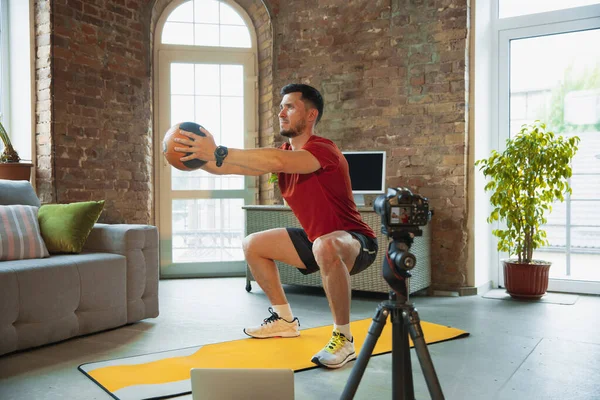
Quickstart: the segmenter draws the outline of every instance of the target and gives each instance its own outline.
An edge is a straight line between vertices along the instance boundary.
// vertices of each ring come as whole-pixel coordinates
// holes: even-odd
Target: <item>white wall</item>
[[[32,136],[35,128],[32,99],[33,78],[32,73],[33,42],[32,31],[32,0],[8,0],[8,26],[9,92],[8,99],[10,111],[6,120],[6,128],[9,133],[13,146],[23,160],[31,160],[33,152]]]
[[[472,103],[473,119],[472,141],[473,149],[473,161],[488,157],[492,149],[496,149],[497,145],[493,127],[497,120],[496,104],[497,90],[492,81],[494,75],[493,70],[497,58],[493,51],[494,45],[494,31],[492,23],[492,0],[477,0],[475,5],[474,36],[474,59],[473,63],[474,71],[474,82]],[[472,223],[473,231],[472,250],[474,266],[474,280],[472,284],[476,287],[484,285],[491,281],[495,287],[498,283],[498,258],[495,246],[495,241],[491,234],[491,227],[486,220],[491,210],[489,196],[484,190],[486,180],[482,173],[471,165],[472,171],[471,185],[474,189],[471,195]]]

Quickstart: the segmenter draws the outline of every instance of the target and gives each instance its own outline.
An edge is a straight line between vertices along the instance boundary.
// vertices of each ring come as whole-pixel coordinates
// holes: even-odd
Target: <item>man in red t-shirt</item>
[[[332,141],[316,135],[314,130],[323,113],[323,98],[315,88],[302,84],[289,84],[281,90],[282,98],[279,115],[281,135],[290,140],[279,148],[235,149],[217,146],[212,135],[203,129],[204,137],[182,131],[189,138],[177,141],[189,147],[176,147],[176,151],[193,154],[181,158],[181,162],[196,159],[209,161],[201,168],[211,173],[220,174],[261,175],[267,173],[277,173],[281,193],[298,219],[303,228],[278,228],[252,234],[245,239],[243,245],[246,260],[254,277],[266,294],[272,305],[269,309],[271,315],[259,326],[243,329],[247,335],[258,338],[281,337],[295,337],[299,335],[299,320],[293,314],[282,287],[274,259],[294,266],[303,274],[311,274],[319,270],[333,316],[334,324],[332,337],[328,344],[312,358],[312,362],[323,367],[338,368],[356,358],[352,334],[349,327],[351,294],[350,276],[362,271],[372,264],[377,254],[378,246],[375,233],[362,219],[353,200],[348,165],[343,155]]]

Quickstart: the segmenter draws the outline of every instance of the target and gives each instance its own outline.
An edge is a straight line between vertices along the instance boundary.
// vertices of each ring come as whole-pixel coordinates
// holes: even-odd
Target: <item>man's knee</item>
[[[245,255],[247,255],[252,252],[256,250],[255,249],[258,245],[260,238],[259,233],[252,233],[244,238],[242,242],[242,248]]]
[[[322,270],[340,263],[341,259],[339,252],[339,249],[342,244],[340,238],[333,236],[326,235],[319,238],[317,238],[313,244],[313,252],[315,259],[321,270]]]

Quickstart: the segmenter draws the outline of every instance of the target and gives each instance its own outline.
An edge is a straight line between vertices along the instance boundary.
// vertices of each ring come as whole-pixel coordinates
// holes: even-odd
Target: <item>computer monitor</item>
[[[386,174],[386,151],[342,151],[348,163],[350,178],[355,201],[358,206],[365,206],[364,197],[365,194],[383,194],[386,190],[385,186]]]

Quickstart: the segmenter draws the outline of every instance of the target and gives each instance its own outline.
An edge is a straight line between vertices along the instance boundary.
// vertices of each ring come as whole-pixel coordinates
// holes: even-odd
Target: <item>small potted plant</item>
[[[564,195],[572,192],[568,180],[572,176],[571,162],[575,154],[580,139],[576,136],[569,138],[557,135],[546,129],[546,125],[539,121],[523,125],[521,131],[513,138],[507,140],[505,150],[501,153],[492,150],[490,158],[479,160],[475,163],[489,180],[484,189],[492,192],[490,200],[493,208],[487,222],[499,221],[503,223],[502,227],[491,232],[498,238],[498,250],[509,254],[512,258],[503,261],[505,286],[508,293],[514,298],[541,298],[546,292],[548,285],[550,262],[532,259],[534,250],[549,244],[545,232],[541,227],[548,221],[545,216],[552,208],[554,201],[564,201]]]
[[[2,123],[0,121],[0,138],[4,146],[4,150],[0,156],[0,179],[19,180],[29,180],[33,164],[29,163],[22,163],[20,157],[13,147],[9,137]]]

